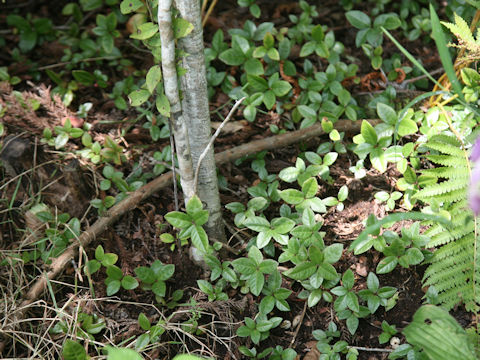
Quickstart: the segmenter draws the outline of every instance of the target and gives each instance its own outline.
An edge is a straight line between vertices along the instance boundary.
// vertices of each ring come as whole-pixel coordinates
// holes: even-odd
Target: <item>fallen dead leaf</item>
[[[355,270],[357,274],[363,277],[366,277],[368,273],[367,259],[365,256],[361,256],[358,260],[358,261],[355,265]]]
[[[308,353],[304,356],[303,360],[318,360],[321,354],[317,347],[316,348],[317,341],[310,341],[305,344],[306,348],[307,346]]]

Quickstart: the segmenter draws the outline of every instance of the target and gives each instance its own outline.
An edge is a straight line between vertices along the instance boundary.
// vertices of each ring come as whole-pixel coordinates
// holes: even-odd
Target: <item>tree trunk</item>
[[[171,120],[180,172],[180,180],[186,202],[194,193],[194,171],[189,143],[188,131],[179,96],[178,83],[175,60],[175,42],[172,24],[171,10],[172,0],[159,0],[158,11],[158,23],[161,40],[162,60],[162,68],[164,83],[165,94],[170,102]]]
[[[179,42],[180,46],[187,54],[183,59],[183,66],[186,70],[186,74],[181,77],[181,86],[183,93],[182,107],[184,117],[188,122],[190,146],[194,168],[197,167],[199,157],[207,145],[211,136],[211,128],[208,102],[206,74],[204,54],[203,33],[200,14],[200,5],[198,0],[176,0],[175,4],[182,18],[190,22],[194,27],[193,31]],[[198,187],[198,195],[209,212],[209,219],[205,229],[211,241],[225,241],[225,235],[220,202],[216,170],[213,147],[211,147],[201,164]]]

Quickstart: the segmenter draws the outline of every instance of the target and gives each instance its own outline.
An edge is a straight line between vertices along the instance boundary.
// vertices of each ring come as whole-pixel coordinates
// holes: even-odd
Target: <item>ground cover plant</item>
[[[480,46],[477,24],[480,14],[477,2],[373,1],[228,1],[84,0],[54,4],[44,1],[0,4],[0,45],[7,50],[0,55],[1,214],[0,251],[0,349],[3,358],[124,359],[477,359],[479,355],[478,307],[480,303],[477,217],[480,212],[478,110],[480,76],[476,68]]]

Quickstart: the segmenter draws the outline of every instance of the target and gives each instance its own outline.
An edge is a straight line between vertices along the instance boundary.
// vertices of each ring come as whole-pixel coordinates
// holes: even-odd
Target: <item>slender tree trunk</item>
[[[211,129],[208,101],[207,86],[204,52],[203,33],[200,14],[200,0],[176,0],[175,4],[180,13],[181,17],[193,24],[194,29],[187,37],[180,39],[180,47],[188,54],[183,59],[183,66],[186,70],[186,74],[181,77],[181,85],[183,93],[182,107],[184,117],[188,123],[190,145],[194,169],[197,165],[199,157],[207,145],[212,134]],[[210,239],[225,242],[225,235],[220,202],[213,146],[203,160],[200,168],[198,188],[198,195],[210,213],[205,229]]]
[[[172,24],[171,10],[172,0],[159,0],[158,11],[158,23],[161,40],[162,60],[162,68],[164,83],[165,94],[170,102],[171,110],[171,122],[174,135],[176,151],[180,170],[180,179],[186,202],[194,193],[194,172],[189,143],[188,131],[179,96],[178,81],[175,60],[175,42]]]

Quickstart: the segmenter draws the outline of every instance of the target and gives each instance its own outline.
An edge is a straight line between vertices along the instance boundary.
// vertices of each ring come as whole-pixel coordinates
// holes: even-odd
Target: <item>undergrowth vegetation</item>
[[[168,176],[178,165],[169,142],[171,107],[164,90],[156,0],[82,0],[69,3],[52,19],[10,8],[4,22],[9,28],[0,33],[0,46],[9,48],[9,66],[0,66],[0,118],[2,181],[0,259],[1,308],[0,349],[5,358],[123,359],[170,358],[183,352],[177,359],[215,358],[252,359],[367,359],[371,351],[383,352],[388,359],[476,359],[479,355],[480,260],[477,251],[478,180],[474,176],[478,154],[469,158],[478,133],[480,78],[475,66],[480,52],[477,2],[373,1],[341,0],[333,6],[340,7],[344,32],[322,22],[321,9],[304,0],[281,9],[274,22],[261,9],[276,7],[252,0],[238,0],[238,12],[245,19],[240,27],[207,31],[217,3],[204,1],[206,71],[213,118],[221,121],[234,102],[244,98],[239,114],[242,133],[255,126],[276,139],[307,129],[317,129],[315,146],[305,140],[279,169],[272,170],[267,149],[232,159],[249,172],[234,183],[235,176],[218,173],[220,187],[225,195],[224,217],[231,240],[227,243],[209,238],[203,227],[210,215],[197,195],[177,210],[168,191],[165,200],[123,214],[116,210],[146,189],[155,178]],[[359,220],[363,228],[347,239],[332,235],[328,217],[342,217],[355,200],[354,182],[368,184],[374,176],[393,176],[391,187],[370,186],[367,198],[383,210]],[[422,278],[422,301],[413,317],[390,324],[386,319],[406,294],[401,282],[394,285],[387,280],[406,274]],[[437,82],[432,71],[411,49],[418,45],[438,50],[444,75]],[[124,219],[105,235],[83,245],[89,230],[113,216]],[[193,26],[174,12],[173,33],[178,41],[190,33]],[[46,276],[73,247],[80,254],[62,263],[66,275],[60,280]],[[57,47],[62,52],[58,63],[43,66],[45,49]],[[363,324],[377,323],[376,337],[359,344]],[[471,321],[459,324],[448,311],[461,309]],[[101,108],[96,99],[100,97],[114,117],[93,114]],[[306,314],[320,316],[324,321],[307,325]],[[43,279],[44,292],[35,294],[36,279]],[[361,256],[371,265],[359,272]],[[186,72],[178,61],[178,76]],[[36,141],[33,146],[20,133]]]

